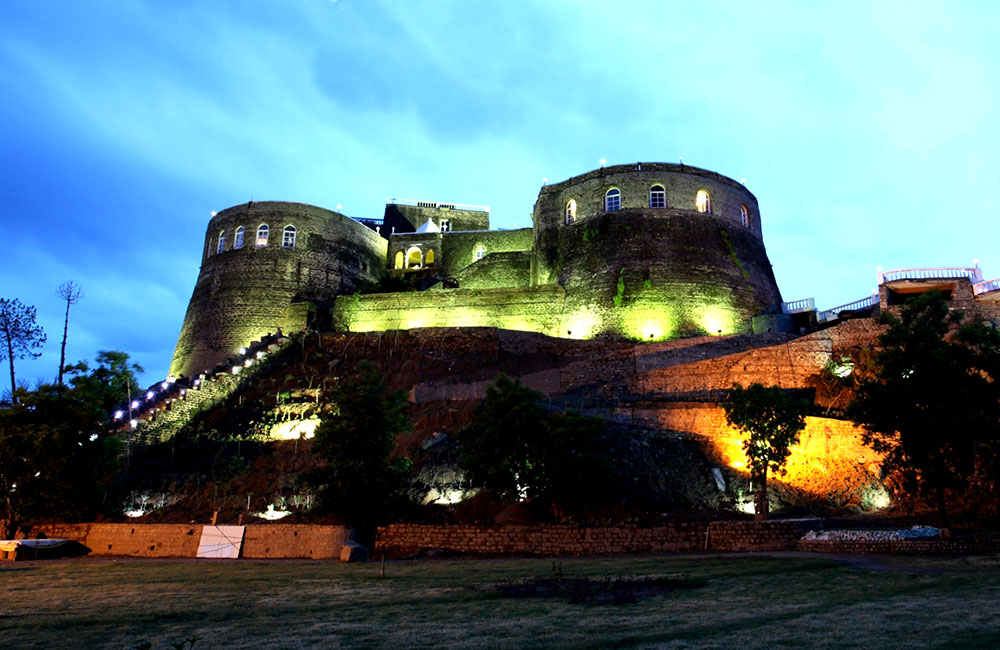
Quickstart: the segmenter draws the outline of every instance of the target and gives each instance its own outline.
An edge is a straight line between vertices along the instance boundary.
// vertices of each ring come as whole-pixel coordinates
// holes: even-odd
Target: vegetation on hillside
[[[872,375],[861,379],[846,414],[865,428],[865,443],[885,455],[882,472],[894,476],[905,490],[927,500],[937,510],[943,527],[948,523],[947,494],[962,494],[972,485],[991,486],[1000,507],[1000,331],[983,321],[967,321],[961,312],[951,311],[944,296],[936,291],[920,295],[904,305],[899,317],[885,312],[878,319],[889,327],[880,337]]]

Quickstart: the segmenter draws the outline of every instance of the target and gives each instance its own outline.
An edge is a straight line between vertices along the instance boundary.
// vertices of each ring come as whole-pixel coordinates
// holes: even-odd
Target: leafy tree
[[[70,381],[71,385],[99,408],[105,417],[110,417],[114,410],[127,402],[128,398],[140,394],[142,390],[136,379],[136,375],[145,371],[140,365],[130,362],[128,354],[122,351],[113,351],[101,350],[96,357],[97,367],[90,371],[88,365],[84,362],[69,366],[64,370],[68,373],[74,375]]]
[[[488,387],[486,397],[474,420],[458,434],[463,451],[459,462],[469,486],[487,489],[495,496],[509,503],[525,499],[558,506],[570,511],[584,510],[599,502],[610,477],[610,467],[606,460],[595,453],[595,442],[604,429],[604,421],[570,411],[563,414],[550,414],[541,406],[539,393],[502,374]]]
[[[983,460],[992,457],[995,478],[996,451],[1000,424],[1000,383],[1000,334],[988,324],[977,322],[963,324],[964,314],[951,311],[942,293],[935,291],[921,294],[904,305],[899,316],[884,312],[878,319],[889,327],[879,338],[875,375],[859,382],[856,395],[848,409],[848,416],[863,426],[865,443],[884,455],[883,471],[900,477],[904,488],[934,503],[943,527],[948,523],[946,492],[965,488]]]
[[[721,404],[729,424],[747,435],[743,445],[755,490],[755,519],[766,520],[769,510],[766,490],[768,471],[784,475],[784,466],[790,454],[790,447],[798,442],[799,435],[805,424],[806,404],[791,397],[778,386],[765,387],[757,382],[745,388],[736,383],[727,393]]]
[[[72,280],[68,280],[60,285],[57,289],[56,296],[65,301],[66,305],[64,324],[64,332],[62,340],[58,378],[57,383],[62,387],[65,362],[65,354],[68,335],[68,322],[70,309],[71,305],[78,303],[84,296],[83,288]]]
[[[103,412],[84,393],[53,385],[44,385],[33,391],[18,390],[21,400],[11,408],[0,410],[0,492],[3,496],[3,510],[12,532],[26,519],[56,516],[71,520],[85,520],[91,518],[103,502],[104,480],[112,474],[117,466],[118,439],[104,433]]]
[[[402,390],[388,394],[381,377],[368,363],[359,364],[356,376],[342,379],[327,395],[337,410],[324,417],[315,432],[313,451],[326,461],[326,466],[309,475],[309,482],[319,486],[318,504],[320,508],[342,515],[348,523],[367,533],[387,516],[402,487],[400,466],[389,461],[397,435],[410,427],[408,416],[409,405]]]
[[[33,351],[43,345],[47,339],[42,327],[36,324],[36,309],[32,306],[25,306],[16,299],[8,299],[0,298],[0,346],[0,361],[6,358],[9,364],[12,400],[15,404],[17,400],[17,384],[15,378],[14,359],[37,358],[41,354]]]

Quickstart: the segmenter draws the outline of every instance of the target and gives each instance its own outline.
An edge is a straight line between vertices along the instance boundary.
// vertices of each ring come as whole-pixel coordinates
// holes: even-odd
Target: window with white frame
[[[235,250],[242,249],[244,242],[245,231],[244,227],[240,226],[236,230],[234,239],[233,248]]]
[[[711,199],[709,193],[703,189],[697,192],[695,202],[696,209],[698,212],[710,214],[712,213],[711,204]]]
[[[566,205],[565,214],[565,224],[571,224],[575,222],[577,214],[577,204],[575,199],[571,199]]]
[[[486,254],[486,249],[482,246],[478,246],[475,251],[475,260],[480,260],[484,258]]]
[[[440,232],[451,232],[451,223],[450,219],[440,219]]]
[[[742,223],[744,227],[750,227],[750,220],[748,208],[745,204],[741,204],[740,208],[741,218]]]
[[[605,198],[605,212],[617,211],[621,209],[621,194],[620,190],[614,188],[607,191]]]
[[[263,224],[258,227],[257,231],[256,240],[256,247],[266,247],[268,243],[269,229],[268,224]]]
[[[659,209],[666,208],[666,195],[665,188],[661,185],[653,185],[649,191],[649,207],[652,208]]]
[[[223,252],[225,244],[225,231],[221,231],[218,237],[218,240],[216,252],[217,254]]]
[[[296,238],[296,230],[294,226],[288,225],[283,229],[282,246],[284,248],[295,248]]]

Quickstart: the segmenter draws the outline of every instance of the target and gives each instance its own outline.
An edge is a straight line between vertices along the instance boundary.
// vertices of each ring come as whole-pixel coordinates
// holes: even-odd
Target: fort
[[[535,203],[532,229],[489,230],[489,208],[423,201],[390,201],[382,219],[354,219],[316,207],[284,202],[249,203],[218,212],[208,225],[201,268],[169,372],[172,376],[192,375],[219,362],[266,333],[311,328],[354,332],[439,327],[490,326],[565,338],[658,341],[697,334],[736,334],[750,331],[751,318],[782,302],[764,247],[757,199],[742,184],[710,171],[675,164],[641,163],[606,167],[542,188]],[[386,278],[406,276],[423,291],[376,292]]]
[[[739,433],[729,428],[716,402],[734,382],[776,385],[808,395],[821,410],[836,405],[815,388],[823,372],[875,344],[882,327],[872,317],[880,311],[897,309],[908,296],[933,289],[943,291],[953,308],[1000,324],[1000,280],[985,280],[978,266],[879,271],[877,294],[819,312],[812,298],[783,302],[764,248],[758,200],[741,183],[704,169],[664,163],[638,163],[600,168],[541,189],[535,203],[532,228],[490,231],[488,207],[424,201],[389,200],[382,219],[353,219],[339,213],[297,203],[260,202],[234,206],[212,216],[204,244],[201,269],[183,325],[168,378],[118,415],[133,442],[165,442],[195,419],[220,407],[250,408],[271,426],[256,433],[272,439],[308,437],[319,420],[318,391],[362,360],[371,360],[393,388],[407,391],[413,404],[415,429],[400,440],[400,451],[431,463],[436,443],[468,422],[497,372],[505,372],[540,392],[552,409],[576,408],[624,429],[637,478],[674,500],[711,507],[723,501],[739,504],[748,487]],[[862,444],[860,429],[846,419],[812,416],[783,478],[773,483],[779,502],[818,501],[873,510],[888,502],[878,455]],[[425,502],[452,503],[462,498],[447,467],[427,470]]]

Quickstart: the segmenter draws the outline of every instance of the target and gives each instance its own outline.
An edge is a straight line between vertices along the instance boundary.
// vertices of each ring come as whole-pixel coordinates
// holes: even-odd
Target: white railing
[[[993,280],[985,281],[973,284],[973,289],[974,295],[980,295],[1000,290],[1000,279],[995,279]]]
[[[787,302],[782,302],[781,307],[782,313],[786,314],[806,312],[815,310],[815,303],[814,298],[810,297],[810,298]]]
[[[964,267],[936,267],[901,269],[878,273],[878,284],[901,280],[949,279],[954,278],[967,278],[973,282],[982,282],[982,271],[978,266],[972,268]]]
[[[846,311],[855,311],[869,308],[879,303],[879,297],[876,293],[865,298],[848,303],[826,310],[819,312],[817,319],[820,322],[825,322],[838,318],[840,313]]]
[[[390,205],[401,205],[442,209],[466,210],[473,211],[489,212],[491,208],[487,205],[480,205],[456,203],[428,201],[409,199],[390,198],[385,202]]]

